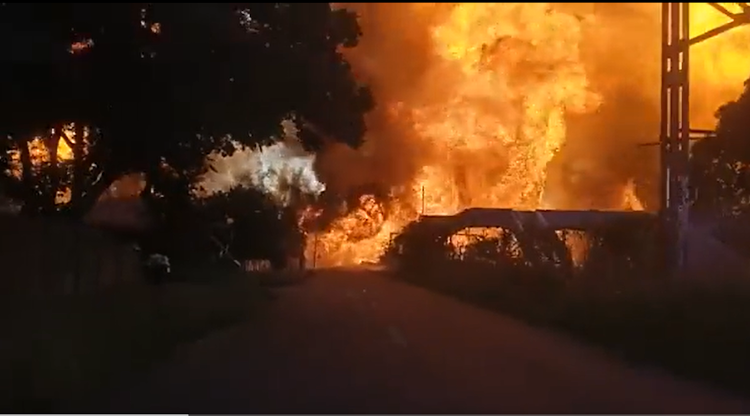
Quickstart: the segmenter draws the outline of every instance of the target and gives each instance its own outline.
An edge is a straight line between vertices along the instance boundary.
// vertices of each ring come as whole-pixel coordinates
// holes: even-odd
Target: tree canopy
[[[325,137],[358,147],[365,131],[363,116],[373,105],[369,91],[355,80],[340,48],[355,46],[360,33],[355,14],[342,10],[332,10],[329,3],[125,3],[103,4],[79,3],[3,3],[0,7],[0,35],[9,47],[0,66],[0,138],[0,162],[5,171],[0,186],[9,196],[22,200],[30,211],[57,211],[61,205],[54,202],[61,190],[70,192],[65,210],[81,216],[113,181],[130,172],[144,172],[147,180],[146,194],[168,195],[172,201],[186,200],[197,179],[206,170],[206,155],[216,151],[232,153],[235,141],[247,145],[266,142],[279,132],[281,119],[294,118],[305,146],[315,148]]]
[[[692,149],[692,185],[699,191],[696,203],[701,208],[717,209],[728,212],[746,209],[750,203],[750,80],[747,80],[743,91],[737,99],[722,106],[717,112],[716,137],[703,140],[695,144]]]

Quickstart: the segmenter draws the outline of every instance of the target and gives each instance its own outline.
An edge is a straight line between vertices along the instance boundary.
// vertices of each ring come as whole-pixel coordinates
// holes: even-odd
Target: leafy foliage
[[[269,197],[253,189],[237,187],[227,192],[215,194],[203,200],[198,208],[202,223],[209,224],[209,233],[223,246],[228,247],[232,256],[238,260],[259,259],[269,259],[275,266],[286,262],[287,255],[299,254],[298,250],[303,248],[304,237],[297,223],[297,217],[293,208],[278,208]]]
[[[56,210],[54,196],[59,189],[70,188],[69,211],[81,216],[116,178],[131,172],[145,172],[148,184],[144,194],[160,196],[176,203],[186,202],[197,178],[205,171],[205,157],[215,150],[230,154],[235,148],[230,139],[248,145],[264,142],[280,131],[280,120],[293,116],[301,131],[300,135],[306,146],[315,148],[325,137],[358,146],[364,133],[363,115],[373,104],[368,90],[357,83],[339,49],[355,46],[360,32],[355,15],[341,10],[333,11],[328,3],[178,3],[174,4],[138,3],[97,4],[81,3],[29,4],[3,3],[0,7],[0,35],[10,46],[0,67],[0,123],[3,188],[33,211]],[[58,159],[35,169],[26,152],[33,137],[41,137],[49,154],[55,153],[61,139],[66,141],[74,154],[69,168]],[[64,122],[76,125],[73,137],[60,137]],[[14,149],[18,166],[12,166]],[[92,126],[86,137],[83,126]]]
[[[718,123],[715,138],[704,140],[695,144],[692,150],[692,181],[698,192],[697,204],[702,207],[718,208],[723,211],[734,211],[746,209],[750,201],[750,82],[746,82],[744,90],[739,98],[724,105],[717,112]]]

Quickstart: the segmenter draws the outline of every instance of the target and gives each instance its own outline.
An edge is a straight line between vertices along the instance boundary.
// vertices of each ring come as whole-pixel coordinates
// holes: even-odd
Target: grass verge
[[[683,377],[706,381],[722,388],[750,397],[750,281],[726,279],[720,283],[706,283],[683,281],[670,282],[635,278],[618,280],[572,279],[564,281],[536,276],[460,261],[446,261],[418,270],[401,270],[396,274],[403,280],[477,305],[513,316],[532,324],[566,331],[581,339],[603,346],[628,360],[657,365]]]
[[[52,412],[89,394],[93,394],[115,381],[144,370],[154,363],[167,357],[178,345],[200,339],[211,332],[251,318],[263,297],[262,290],[251,278],[222,278],[210,283],[171,283],[159,288],[142,285],[118,288],[101,294],[42,300],[14,301],[3,305],[4,312],[0,320],[3,330],[0,349],[0,412]]]

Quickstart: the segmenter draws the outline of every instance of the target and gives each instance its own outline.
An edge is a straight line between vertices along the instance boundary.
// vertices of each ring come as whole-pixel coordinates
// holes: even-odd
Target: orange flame
[[[52,158],[51,151],[47,146],[44,139],[40,137],[36,137],[22,145],[27,145],[31,162],[30,168],[34,169],[38,169],[51,162]],[[74,153],[68,142],[75,143],[75,134],[73,128],[73,124],[62,129],[57,145],[57,163],[60,164],[71,162],[75,158]],[[21,161],[21,154],[20,149],[15,149],[10,152],[11,166],[10,166],[12,174],[19,179],[24,168]],[[65,188],[57,191],[56,200],[57,203],[64,203],[70,200],[70,189]],[[55,134],[54,128],[49,134]],[[87,149],[84,148],[84,155]]]
[[[328,231],[318,237],[319,265],[340,265],[377,260],[394,233],[418,217],[422,205],[427,214],[452,214],[470,206],[509,207],[518,209],[563,208],[571,200],[584,208],[644,210],[637,179],[657,171],[655,154],[648,158],[635,150],[634,142],[642,142],[650,137],[633,137],[614,143],[592,131],[570,150],[565,148],[570,135],[569,119],[573,116],[595,121],[602,118],[603,105],[618,108],[615,119],[628,120],[628,115],[637,114],[636,120],[656,120],[651,114],[658,108],[660,15],[658,4],[452,3],[348,5],[361,13],[364,37],[359,47],[349,54],[356,73],[371,84],[381,109],[372,122],[390,126],[392,133],[410,138],[402,144],[419,152],[401,152],[415,159],[416,173],[409,178],[395,200],[380,206],[374,197],[365,196],[360,209],[334,222]],[[692,52],[693,126],[712,125],[715,108],[737,95],[750,71],[750,55],[746,50],[750,37],[746,27],[696,46]],[[612,189],[609,199],[589,200],[590,187],[574,191],[562,187],[549,166],[558,157],[583,170],[584,179]],[[704,3],[691,4],[693,35],[725,23],[728,19]],[[589,162],[607,155],[612,160],[632,158],[632,165],[618,171],[602,162]],[[642,96],[646,105],[616,102],[622,92]],[[362,159],[376,147],[377,129],[371,129]],[[654,141],[659,127],[652,122],[646,128]],[[625,66],[616,61],[633,60]],[[615,139],[627,133],[614,132]]]

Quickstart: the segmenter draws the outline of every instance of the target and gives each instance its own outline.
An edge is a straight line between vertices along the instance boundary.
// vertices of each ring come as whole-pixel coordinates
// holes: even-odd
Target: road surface
[[[121,389],[92,411],[127,413],[544,413],[741,413],[750,411],[748,403],[695,384],[676,380],[656,370],[630,368],[596,349],[581,345],[560,335],[529,327],[517,321],[396,281],[372,271],[323,271],[304,284],[282,288],[262,321],[237,327],[180,350],[173,358],[132,387]]]

